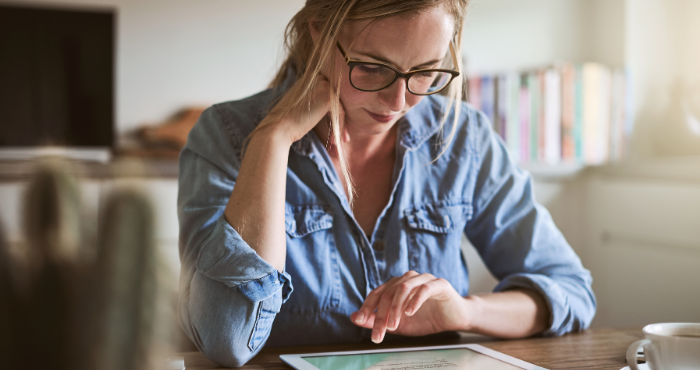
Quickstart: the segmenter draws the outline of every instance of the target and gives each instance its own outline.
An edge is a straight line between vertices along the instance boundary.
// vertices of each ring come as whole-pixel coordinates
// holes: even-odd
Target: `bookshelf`
[[[581,167],[619,161],[626,154],[631,125],[627,95],[628,87],[621,44],[624,29],[616,20],[624,13],[623,1],[534,0],[523,2],[504,0],[473,0],[465,26],[464,55],[468,80],[466,94],[469,102],[486,113],[493,123],[494,131],[504,139],[513,158],[536,175],[549,178],[571,176],[579,172]],[[590,25],[594,19],[596,26],[592,33]]]
[[[574,177],[582,173],[586,169],[586,165],[578,163],[560,163],[555,165],[551,165],[542,163],[524,163],[519,166],[530,173],[539,181],[558,181]]]
[[[696,116],[700,114],[700,78],[700,50],[693,41],[700,38],[700,24],[695,23],[691,14],[700,14],[700,2],[684,0],[652,1],[617,0],[472,0],[465,25],[463,47],[466,75],[471,76],[484,76],[545,69],[563,61],[575,64],[592,63],[608,67],[612,70],[624,70],[630,76],[628,110],[629,127],[627,153],[621,162],[669,156],[687,156],[700,155],[700,138],[685,123],[679,100],[685,96]],[[523,166],[551,175],[558,173],[579,173],[569,170],[570,166],[557,164],[550,166],[522,161]],[[605,164],[609,161],[595,161],[596,165]]]

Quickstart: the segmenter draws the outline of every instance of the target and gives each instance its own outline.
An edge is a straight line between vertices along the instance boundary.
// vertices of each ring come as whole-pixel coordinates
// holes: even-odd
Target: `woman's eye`
[[[421,77],[429,77],[427,78],[433,77],[435,73],[431,71],[424,71],[417,74]]]
[[[368,74],[379,74],[383,68],[378,66],[364,65],[359,65],[357,68],[362,72]]]

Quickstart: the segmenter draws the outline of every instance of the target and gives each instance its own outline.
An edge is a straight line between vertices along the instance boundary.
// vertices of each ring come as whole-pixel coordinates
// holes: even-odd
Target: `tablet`
[[[298,370],[399,370],[440,369],[499,370],[548,370],[543,368],[476,344],[404,348],[360,351],[335,352],[287,355],[281,355],[280,359]]]

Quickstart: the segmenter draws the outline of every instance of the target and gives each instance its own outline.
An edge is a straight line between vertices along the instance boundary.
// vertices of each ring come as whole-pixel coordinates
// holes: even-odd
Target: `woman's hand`
[[[462,297],[445,279],[437,278],[430,274],[419,274],[414,271],[410,271],[400,277],[393,278],[370,293],[360,309],[351,315],[351,319],[356,325],[366,328],[373,328],[371,339],[377,343],[382,341],[387,330],[400,335],[413,336],[424,335],[453,330],[468,330],[471,315],[468,300]]]
[[[327,78],[319,74],[315,89],[312,94],[309,105],[300,109],[295,112],[293,111],[281,118],[277,107],[285,107],[298,98],[301,93],[301,84],[300,80],[293,84],[291,88],[287,91],[273,110],[260,124],[261,128],[265,127],[270,130],[275,134],[280,134],[290,144],[300,139],[316,126],[330,111],[330,84]],[[269,135],[269,132],[263,135]]]

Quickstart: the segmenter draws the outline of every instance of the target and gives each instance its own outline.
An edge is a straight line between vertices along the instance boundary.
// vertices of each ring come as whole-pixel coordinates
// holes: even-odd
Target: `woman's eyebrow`
[[[378,61],[389,65],[396,66],[395,64],[378,56],[374,55],[370,53],[360,52],[355,52],[358,54],[363,55],[369,57]],[[412,69],[410,70],[417,69],[420,67],[423,67],[433,65],[440,62],[442,60],[440,59],[434,59],[429,61],[419,64],[410,68]]]

